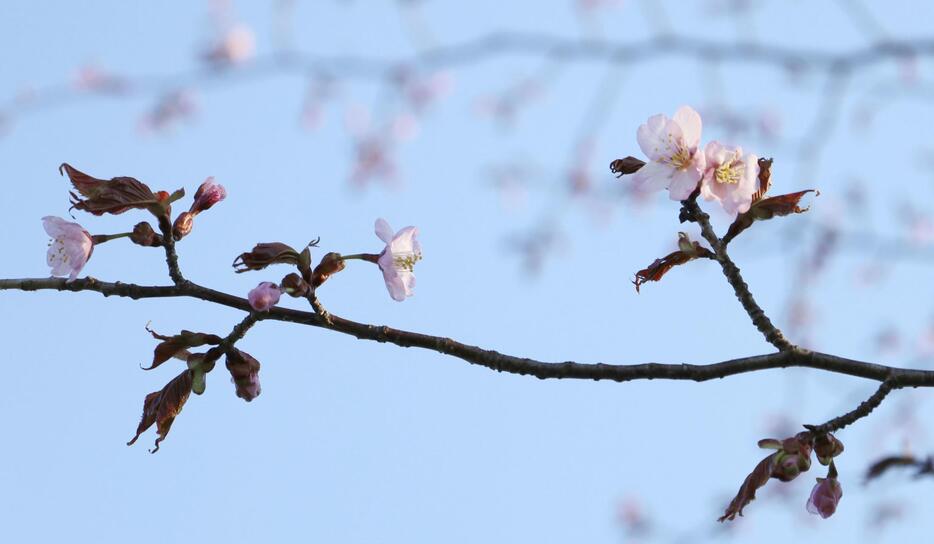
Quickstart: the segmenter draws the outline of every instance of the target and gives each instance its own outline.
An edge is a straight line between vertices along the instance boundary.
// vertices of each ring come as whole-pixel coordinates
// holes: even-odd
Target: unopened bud
[[[140,222],[134,226],[133,230],[130,236],[131,241],[136,244],[146,247],[157,247],[163,244],[162,236],[156,233],[151,225],[147,222]]]
[[[833,458],[844,452],[844,446],[842,442],[837,439],[831,434],[827,433],[816,437],[814,443],[814,451],[817,456],[820,463],[825,466],[829,464]]]
[[[174,239],[177,241],[188,235],[192,231],[194,215],[189,212],[182,212],[175,220],[172,231]]]
[[[323,284],[330,276],[343,270],[346,265],[340,254],[335,252],[331,252],[326,254],[318,265],[313,271],[312,286],[316,288]]]
[[[226,196],[226,191],[223,186],[214,182],[214,177],[210,176],[199,187],[194,197],[194,202],[190,208],[190,212],[195,215],[210,208],[214,205],[223,200]]]
[[[280,284],[282,291],[293,297],[299,298],[305,296],[310,288],[307,282],[297,273],[290,273],[283,278]]]

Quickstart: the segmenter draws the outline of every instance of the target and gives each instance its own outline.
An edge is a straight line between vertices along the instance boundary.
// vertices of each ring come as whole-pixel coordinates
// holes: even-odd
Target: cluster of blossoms
[[[324,321],[334,323],[317,298],[316,290],[333,275],[344,269],[347,260],[362,260],[377,264],[392,300],[401,301],[414,294],[414,266],[422,257],[417,228],[408,226],[395,233],[383,218],[375,222],[375,231],[384,246],[380,252],[343,255],[334,252],[328,253],[312,268],[311,249],[318,241],[310,243],[300,251],[280,242],[256,244],[252,251],[242,253],[234,262],[235,271],[261,270],[273,264],[294,265],[298,271],[287,274],[279,283],[263,281],[248,293],[247,302],[252,311],[226,338],[213,334],[183,330],[176,335],[161,335],[147,328],[154,338],[161,341],[154,350],[153,363],[144,370],[152,370],[173,358],[184,361],[187,367],[160,390],[145,396],[142,419],[130,444],[154,424],[157,428],[156,451],[191,393],[199,395],[205,392],[207,374],[213,371],[218,360],[224,356],[237,396],[249,402],[261,394],[259,361],[234,345],[260,317],[257,313],[269,311],[278,304],[282,293],[298,298],[305,298]],[[42,218],[44,228],[51,238],[47,258],[53,276],[67,276],[67,283],[74,282],[89,260],[96,245],[119,238],[125,238],[142,247],[164,247],[170,276],[177,287],[188,284],[178,265],[175,244],[193,232],[195,218],[225,199],[228,191],[210,176],[200,185],[189,208],[173,218],[172,204],[186,196],[183,188],[173,192],[153,191],[144,183],[129,177],[119,177],[109,180],[97,179],[64,163],[59,170],[68,176],[76,191],[71,193],[73,208],[96,215],[120,214],[133,209],[149,211],[157,220],[158,232],[147,221],[137,223],[130,232],[92,235],[78,223],[51,216]],[[190,351],[207,345],[206,351]]]
[[[705,199],[718,201],[730,216],[748,212],[757,189],[757,180],[759,172],[758,159],[755,155],[743,152],[743,148],[724,145],[717,141],[711,141],[702,150],[700,146],[702,122],[699,114],[689,106],[681,106],[671,119],[663,114],[655,115],[637,129],[638,144],[650,161],[639,169],[633,176],[636,184],[644,190],[649,191],[667,189],[672,200],[684,201],[700,186],[700,193]]]

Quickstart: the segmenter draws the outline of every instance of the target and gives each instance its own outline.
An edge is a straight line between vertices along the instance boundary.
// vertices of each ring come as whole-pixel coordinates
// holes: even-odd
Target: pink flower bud
[[[839,482],[836,478],[830,477],[828,478],[817,478],[817,483],[812,490],[811,494],[807,503],[807,509],[810,513],[819,515],[825,519],[833,515],[842,496],[842,488]]]
[[[173,237],[176,241],[180,240],[189,234],[193,228],[193,223],[194,215],[189,212],[182,212],[175,220],[172,231]]]
[[[44,229],[52,239],[47,254],[47,263],[52,269],[52,276],[69,276],[69,282],[75,280],[91,256],[94,245],[91,235],[77,223],[67,221],[61,218],[52,216],[47,216],[42,218]]]
[[[248,297],[249,302],[253,309],[259,312],[267,311],[278,303],[281,293],[279,288],[276,284],[269,282],[261,282],[258,286],[249,292]]]
[[[190,208],[190,212],[195,215],[212,207],[212,206],[225,199],[226,195],[226,191],[223,186],[214,182],[214,177],[212,176],[206,179],[197,190],[194,198],[194,202]]]

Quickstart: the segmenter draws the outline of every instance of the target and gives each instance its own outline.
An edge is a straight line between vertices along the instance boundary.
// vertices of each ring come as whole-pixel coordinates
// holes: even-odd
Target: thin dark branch
[[[756,327],[765,337],[767,341],[781,351],[787,351],[795,349],[794,345],[787,340],[779,329],[775,326],[757,303],[741,275],[740,270],[730,258],[726,251],[726,247],[714,231],[709,220],[709,215],[704,212],[696,202],[696,197],[682,202],[687,213],[686,218],[691,221],[695,221],[700,225],[703,236],[711,246],[727,280],[733,288],[736,296]]]
[[[390,343],[403,347],[417,347],[456,357],[471,363],[501,372],[534,376],[541,379],[557,378],[623,381],[645,379],[691,380],[700,382],[749,372],[790,367],[804,367],[880,381],[893,380],[901,387],[934,387],[934,371],[900,368],[849,359],[799,348],[765,355],[753,356],[704,365],[651,363],[620,365],[598,363],[588,364],[573,362],[546,362],[503,354],[495,351],[464,344],[448,338],[361,323],[330,315],[330,323],[316,313],[275,307],[258,318],[290,322],[328,329],[362,339]],[[188,282],[172,286],[142,286],[133,284],[103,282],[89,277],[69,282],[59,278],[32,278],[28,279],[0,279],[0,290],[21,290],[96,291],[108,296],[121,296],[136,299],[147,298],[190,297],[250,312],[249,302],[245,299]]]
[[[804,425],[808,430],[817,435],[836,432],[864,417],[868,416],[875,408],[879,406],[886,396],[893,390],[902,386],[893,379],[887,379],[881,383],[876,392],[863,402],[855,409],[845,414],[830,420],[820,425]]]

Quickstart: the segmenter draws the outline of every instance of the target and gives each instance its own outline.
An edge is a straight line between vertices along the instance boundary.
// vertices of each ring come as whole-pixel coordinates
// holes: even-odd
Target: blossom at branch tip
[[[47,264],[52,268],[51,275],[56,276],[68,276],[68,282],[75,280],[91,256],[94,245],[91,235],[77,223],[67,221],[61,218],[52,216],[42,217],[43,227],[52,240],[49,245],[47,256]]]
[[[248,295],[248,300],[251,306],[255,311],[262,312],[267,311],[278,303],[280,298],[281,292],[279,286],[271,282],[260,282],[258,286],[251,290]]]
[[[200,185],[195,194],[193,203],[189,211],[193,214],[197,214],[210,208],[219,202],[225,199],[227,194],[224,186],[214,182],[214,177],[210,176]]]
[[[705,154],[699,150],[702,125],[700,115],[689,106],[681,106],[671,119],[663,114],[654,115],[637,130],[637,138],[640,148],[650,160],[634,174],[634,181],[642,190],[653,191],[668,188],[671,200],[685,200],[691,195],[704,175],[706,160]]]
[[[718,200],[728,214],[734,217],[738,214],[748,211],[752,203],[752,199],[758,188],[759,165],[757,156],[748,153],[743,155],[743,148],[726,146],[717,141],[711,141],[705,147],[706,167],[701,185],[701,195],[707,200]]]
[[[817,483],[813,488],[807,503],[807,512],[818,515],[825,519],[834,514],[839,502],[842,497],[842,487],[837,479],[833,477],[826,478],[817,478]]]
[[[393,230],[385,219],[380,218],[375,221],[375,233],[386,245],[385,249],[380,253],[377,263],[381,270],[389,293],[394,300],[401,301],[413,294],[415,285],[414,264],[422,258],[421,246],[417,239],[418,229],[413,226],[408,226],[393,234]]]

